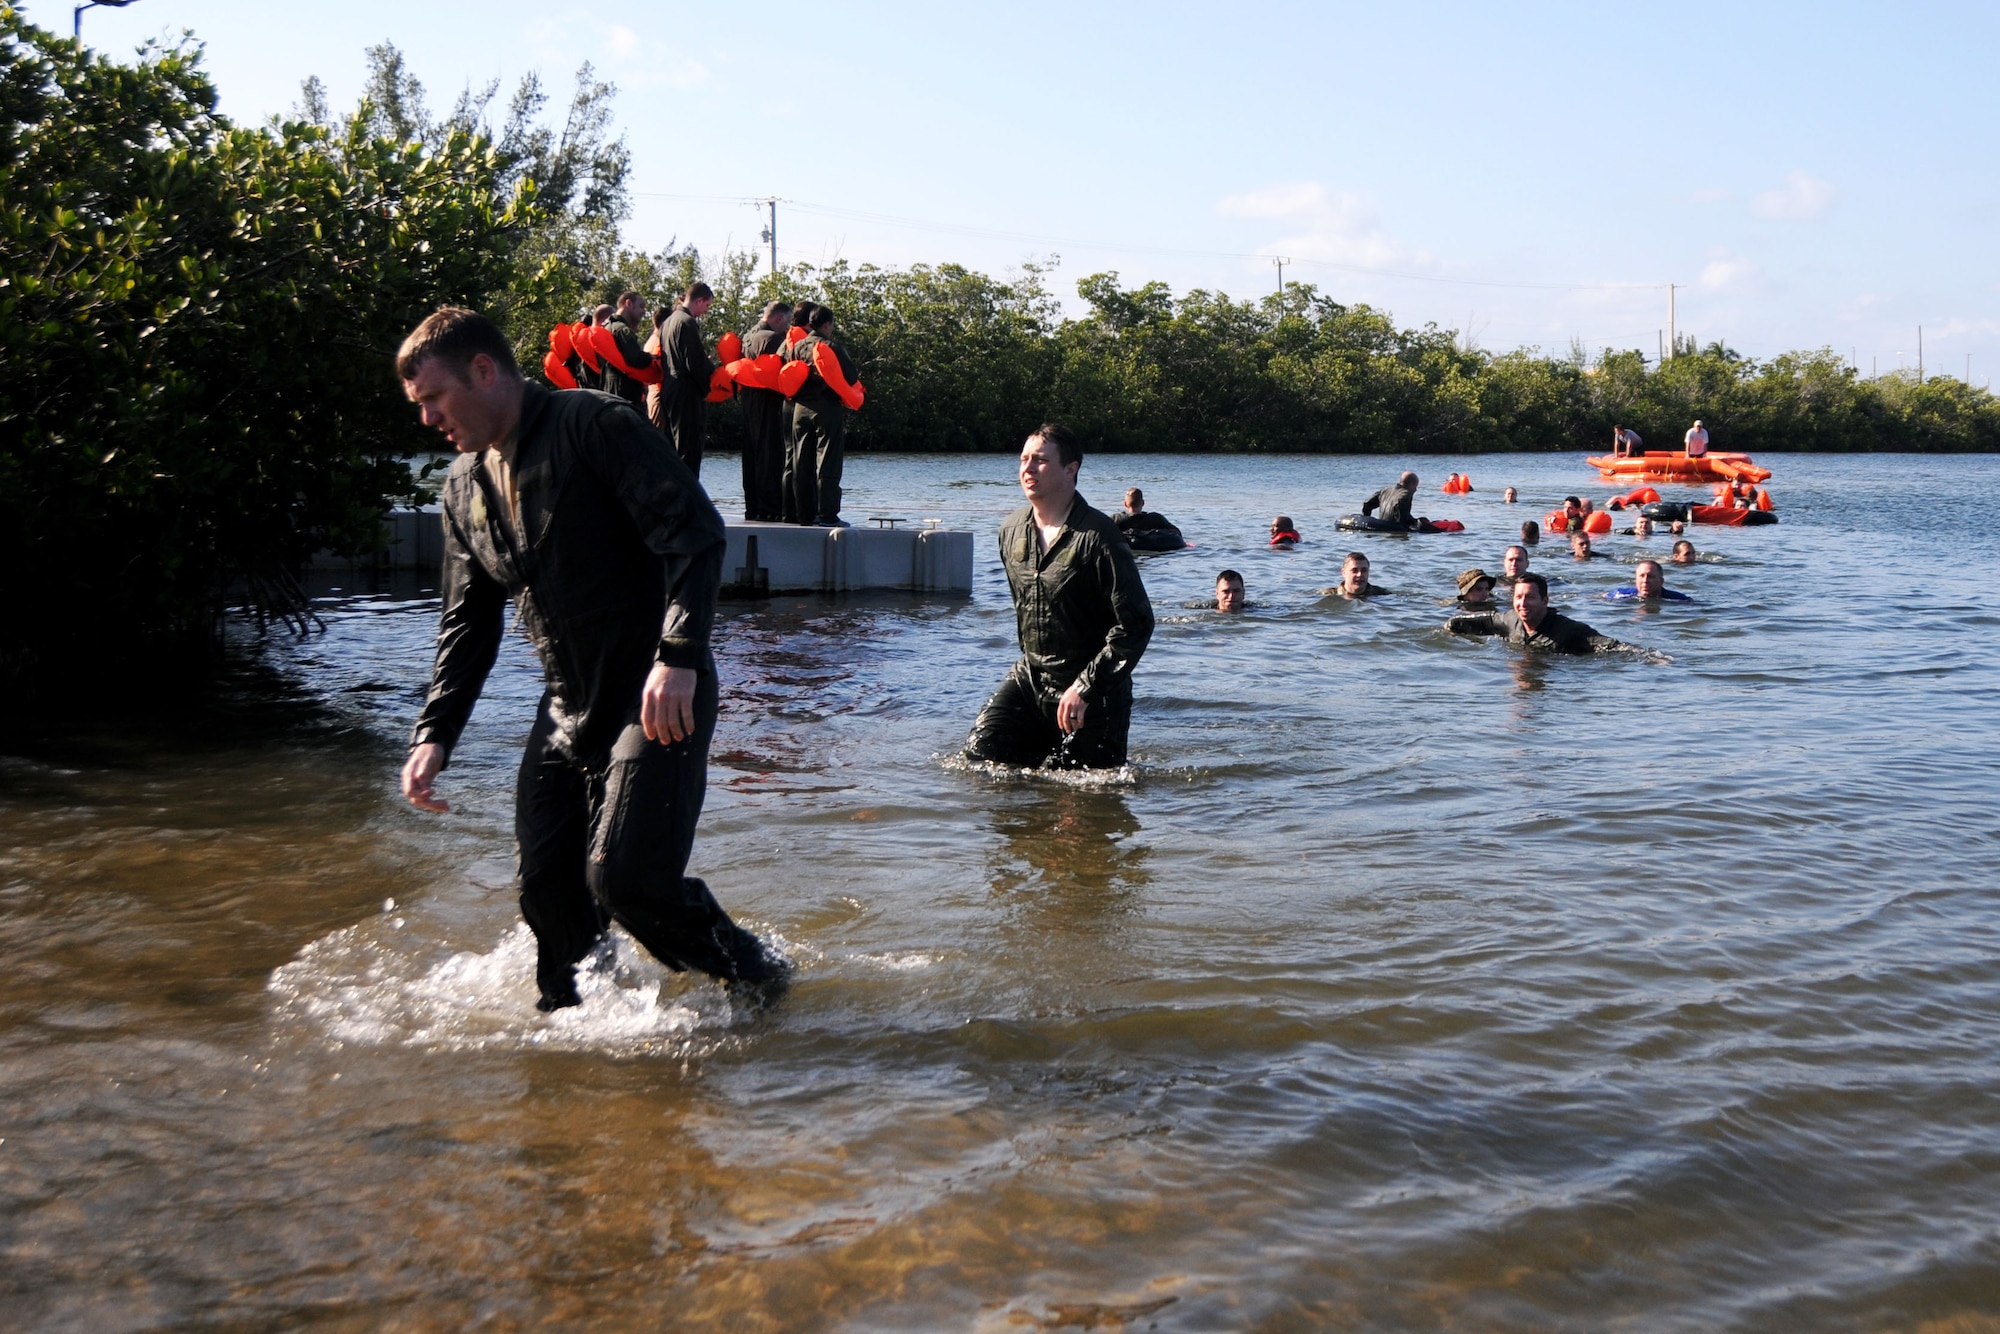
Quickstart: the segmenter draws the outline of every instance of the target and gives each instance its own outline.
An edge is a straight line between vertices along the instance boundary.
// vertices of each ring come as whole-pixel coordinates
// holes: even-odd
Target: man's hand
[[[646,736],[651,740],[666,744],[683,741],[695,731],[694,700],[697,673],[691,668],[673,668],[656,662],[649,675],[642,696],[641,722]]]
[[[450,811],[448,803],[436,797],[433,791],[434,780],[445,764],[446,754],[444,747],[434,743],[427,743],[414,747],[401,773],[402,792],[411,805],[423,810],[445,813]]]
[[[1074,734],[1083,726],[1087,708],[1087,704],[1078,688],[1073,685],[1060,698],[1057,710],[1058,727],[1066,734]]]

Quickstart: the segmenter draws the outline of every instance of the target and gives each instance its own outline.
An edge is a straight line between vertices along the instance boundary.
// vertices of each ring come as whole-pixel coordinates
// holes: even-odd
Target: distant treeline
[[[1252,302],[1198,289],[1177,297],[1161,282],[1127,289],[1115,273],[1094,274],[1077,284],[1088,313],[1067,319],[1048,289],[1049,270],[1032,264],[1004,281],[955,265],[798,267],[751,280],[745,256],[734,256],[707,276],[719,292],[708,333],[746,328],[765,299],[808,297],[831,305],[869,391],[868,406],[850,424],[851,449],[1010,451],[1042,419],[1062,420],[1096,450],[1390,453],[1603,449],[1615,424],[1634,428],[1654,447],[1675,447],[1694,418],[1705,421],[1716,449],[1739,451],[1978,451],[2000,449],[2000,398],[1952,378],[1858,377],[1831,348],[1751,361],[1720,344],[1684,347],[1661,367],[1636,350],[1490,352],[1463,344],[1451,330],[1398,328],[1385,310],[1332,300],[1306,284]],[[737,421],[726,409],[714,415],[714,447],[734,446]],[[699,256],[681,256],[681,272],[700,267]]]

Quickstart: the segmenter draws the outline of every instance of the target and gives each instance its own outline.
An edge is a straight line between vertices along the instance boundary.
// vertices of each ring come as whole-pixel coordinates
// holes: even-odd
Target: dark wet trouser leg
[[[780,409],[784,402],[780,395],[768,390],[748,389],[741,393],[745,431],[742,465],[745,517],[751,521],[769,521],[777,519],[781,511],[779,492],[783,463],[784,440]]]
[[[1058,752],[1058,761],[1064,768],[1115,768],[1126,764],[1132,704],[1130,677],[1116,679],[1101,691],[1099,697],[1088,702],[1083,725]]]
[[[810,413],[812,441],[809,456],[814,463],[816,479],[816,518],[819,523],[830,525],[838,519],[842,500],[841,482],[844,464],[844,408],[835,407]]]
[[[779,521],[789,523],[798,523],[796,465],[794,449],[795,430],[793,406],[789,400],[783,400],[778,410],[779,430],[779,449],[781,456],[781,474],[779,484]]]
[[[675,450],[689,470],[698,478],[704,449],[706,404],[699,397],[688,395],[678,399],[671,410],[672,437]]]
[[[544,1010],[577,1003],[574,968],[593,947],[609,923],[587,883],[585,860],[590,820],[589,786],[582,770],[550,746],[554,730],[545,701],[528,742],[517,778],[516,836],[520,907],[537,940],[537,981]]]
[[[587,874],[591,891],[603,909],[657,959],[675,969],[691,968],[729,981],[760,982],[782,974],[785,965],[725,913],[702,880],[684,875],[705,795],[707,757],[718,710],[717,681],[712,671],[699,676],[695,704],[696,733],[670,746],[647,740],[635,718],[623,731],[600,771],[592,773],[593,796]]]
[[[809,524],[816,522],[818,508],[817,483],[817,465],[809,423],[810,411],[795,404],[792,411],[793,419],[789,455],[792,486],[791,498],[794,511],[794,523]]]
[[[982,708],[965,743],[963,753],[969,759],[1030,768],[1040,766],[1059,750],[1063,736],[1055,724],[1052,706],[1043,708],[1024,665],[1017,662]]]

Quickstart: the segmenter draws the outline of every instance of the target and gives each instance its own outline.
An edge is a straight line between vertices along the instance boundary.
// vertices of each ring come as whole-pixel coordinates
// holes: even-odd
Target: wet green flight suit
[[[1065,767],[1116,767],[1125,764],[1132,704],[1132,673],[1150,639],[1155,619],[1132,550],[1110,519],[1077,496],[1057,540],[1044,550],[1031,506],[1021,508],[1003,521],[998,541],[1015,606],[1021,656],[978,715],[964,750],[968,758],[1033,768],[1053,761]],[[1066,740],[1056,721],[1058,700],[1074,683],[1087,704],[1083,726]]]
[[[629,403],[644,417],[646,410],[646,385],[626,375],[605,359],[602,363],[601,387],[604,391],[612,393]],[[636,369],[644,369],[656,363],[654,355],[646,351],[629,326],[621,320],[614,320],[608,327],[625,362]]]
[[[1414,527],[1416,522],[1413,514],[1414,492],[1398,483],[1383,488],[1362,503],[1361,514],[1367,516],[1380,508],[1379,518],[1407,527]]]
[[[684,306],[677,307],[660,329],[661,359],[664,375],[661,387],[660,405],[665,427],[678,456],[698,479],[705,441],[707,395],[714,366],[703,343],[699,322]]]
[[[709,645],[725,544],[724,524],[698,484],[653,428],[621,400],[598,391],[550,391],[526,384],[512,473],[518,509],[511,511],[482,454],[458,456],[441,489],[445,535],[441,620],[431,684],[409,744],[455,747],[500,648],[506,600],[516,602],[516,622],[542,659],[547,683],[518,773],[515,827],[521,911],[536,935],[542,1009],[578,1003],[573,971],[615,920],[667,966],[755,984],[782,977],[786,966],[724,912],[701,879],[684,875],[705,793],[707,755],[718,711],[717,677]],[[642,691],[655,662],[696,671],[693,735],[671,745],[647,740],[639,718]]]
[[[776,390],[744,388],[737,394],[742,405],[746,435],[742,459],[743,486],[746,518],[751,521],[780,522],[784,511],[780,493],[785,468],[787,400]],[[784,332],[771,330],[760,322],[743,341],[743,356],[750,359],[782,351]]]
[[[831,525],[838,519],[841,503],[845,424],[849,409],[815,369],[793,397],[794,431],[791,472],[798,522]],[[851,386],[858,377],[853,361],[835,342],[812,333],[793,347],[793,359],[811,364],[817,347],[825,346],[835,353],[841,373]]]
[[[1511,644],[1569,654],[1587,654],[1630,647],[1552,609],[1546,612],[1540,624],[1532,632],[1516,613],[1509,609],[1486,613],[1459,615],[1449,618],[1445,626],[1452,634],[1502,636]]]

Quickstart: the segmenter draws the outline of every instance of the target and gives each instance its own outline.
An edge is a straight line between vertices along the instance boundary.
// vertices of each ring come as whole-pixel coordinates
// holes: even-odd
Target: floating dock
[[[879,590],[950,596],[970,595],[973,575],[973,533],[932,523],[915,527],[884,518],[866,527],[824,528],[774,523],[729,523],[721,589],[726,597],[757,597],[771,594]],[[437,510],[397,510],[385,518],[385,547],[378,555],[351,561],[323,552],[311,565],[315,573],[351,572],[438,571],[444,554],[441,515]]]

